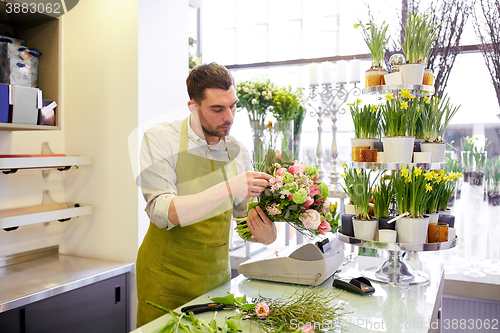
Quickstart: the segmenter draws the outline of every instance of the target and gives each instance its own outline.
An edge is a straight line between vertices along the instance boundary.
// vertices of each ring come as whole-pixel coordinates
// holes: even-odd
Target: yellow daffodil
[[[340,165],[344,168],[348,167],[347,166],[346,162],[344,162]]]
[[[407,178],[409,174],[408,169],[404,168],[402,168],[401,171],[401,176],[406,176]]]
[[[442,181],[443,177],[442,176],[438,176],[440,177],[437,177],[435,181],[437,182],[435,183],[440,183]]]
[[[411,181],[411,177],[406,177],[405,182],[406,183],[412,182]]]
[[[425,172],[424,176],[427,181],[429,181],[433,179],[433,175],[430,171],[426,171],[428,172]]]
[[[420,167],[416,167],[418,168],[415,168],[414,172],[416,176],[420,176],[422,173],[422,169]]]
[[[356,106],[358,106],[362,103],[362,99],[361,98],[357,98],[354,102],[355,107]]]
[[[371,113],[377,112],[378,111],[378,107],[375,105],[371,105],[370,110]]]
[[[404,89],[402,91],[401,89],[400,95],[405,98],[410,98],[411,95],[410,90]]]
[[[416,97],[414,95],[410,95],[409,98],[411,100],[412,100]]]
[[[386,100],[390,101],[394,99],[393,93],[389,93],[385,95]]]
[[[355,23],[354,25],[354,29],[357,29],[360,25],[361,24]]]
[[[406,110],[408,107],[408,103],[405,101],[401,103],[401,109]]]
[[[425,97],[424,100],[424,101],[426,104],[430,104],[430,98],[429,97]]]
[[[345,174],[340,174],[340,178],[341,176],[343,179],[344,175]]]
[[[426,184],[426,192],[428,192],[432,190],[432,186],[428,184]]]

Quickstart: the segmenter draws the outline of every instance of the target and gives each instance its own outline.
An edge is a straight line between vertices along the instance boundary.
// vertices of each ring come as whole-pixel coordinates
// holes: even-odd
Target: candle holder
[[[345,89],[346,82],[339,82],[335,87],[329,83],[323,83],[321,89],[319,84],[310,85],[310,91],[307,98],[309,106],[314,110],[309,113],[311,117],[318,117],[318,143],[316,153],[319,167],[318,170],[321,181],[324,175],[322,143],[322,127],[323,117],[331,116],[332,124],[332,135],[333,135],[330,155],[332,159],[332,170],[330,174],[330,181],[329,196],[336,198],[345,198],[346,195],[339,184],[340,175],[337,169],[337,164],[338,153],[336,137],[337,127],[337,113],[342,114],[346,113],[345,103],[350,95],[356,96],[360,96],[362,90],[357,86],[361,81],[352,81],[353,87],[349,90]]]

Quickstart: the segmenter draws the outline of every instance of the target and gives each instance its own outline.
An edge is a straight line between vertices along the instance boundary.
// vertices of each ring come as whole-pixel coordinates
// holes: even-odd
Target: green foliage
[[[286,87],[282,87],[275,90],[273,95],[272,110],[273,114],[277,120],[291,120],[295,119],[301,107],[299,98],[296,92],[292,92],[291,85]]]
[[[428,15],[422,16],[417,13],[412,14],[408,13],[408,17],[407,22],[404,28],[405,32],[405,36],[402,46],[400,42],[400,45],[406,57],[407,63],[427,63],[432,47],[433,42],[437,39],[436,30],[436,26],[432,25]]]
[[[361,99],[357,99],[353,104],[349,103],[346,105],[350,106],[351,115],[353,120],[355,131],[355,138],[374,138],[379,137],[380,133],[380,127],[381,117],[382,113],[380,108],[376,105],[369,104],[361,106]]]
[[[394,193],[392,177],[389,175],[385,175],[385,170],[381,176],[379,186],[375,187],[372,194],[373,195],[374,215],[376,218],[389,216],[389,210]]]
[[[372,192],[375,184],[381,173],[375,172],[376,176],[372,177],[373,170],[367,171],[363,169],[348,168],[346,164],[343,164],[344,170],[341,176],[344,179],[345,187],[341,186],[353,204],[355,209],[356,218],[363,220],[369,220],[370,202],[372,198]]]
[[[384,60],[385,48],[391,36],[386,36],[388,27],[384,20],[380,27],[371,22],[365,24],[357,23],[353,26],[356,28],[361,27],[364,40],[370,50],[372,59],[372,68],[381,68]]]

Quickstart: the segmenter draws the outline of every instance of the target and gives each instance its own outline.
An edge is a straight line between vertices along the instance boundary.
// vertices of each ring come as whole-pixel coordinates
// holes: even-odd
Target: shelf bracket
[[[45,142],[42,142],[41,154],[53,154],[53,152],[50,147],[48,141],[43,141]],[[48,178],[51,170],[42,170],[42,174],[43,178]]]
[[[16,168],[13,168],[13,169],[1,171],[5,174],[12,174],[17,172],[19,170]]]
[[[42,201],[42,205],[58,203],[51,197],[49,190],[44,190],[43,192]],[[67,218],[63,219],[60,219],[59,222],[65,222],[71,219],[72,218]],[[43,225],[45,226],[47,226],[51,223],[49,222],[44,222]]]

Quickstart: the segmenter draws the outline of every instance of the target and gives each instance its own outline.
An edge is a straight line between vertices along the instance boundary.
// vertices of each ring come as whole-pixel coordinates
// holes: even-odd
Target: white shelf
[[[63,220],[86,215],[91,215],[93,211],[93,206],[87,204],[65,203],[66,209],[53,210],[44,212],[20,215],[9,217],[0,218],[0,228],[4,229],[41,223],[59,220]]]
[[[428,93],[432,94],[435,92],[435,88],[433,86],[423,85],[399,84],[401,85],[383,85],[367,87],[362,89],[362,94],[371,94],[389,92],[403,90],[410,90],[422,93],[421,96],[424,93]]]
[[[402,166],[410,169],[414,166],[419,167],[423,170],[435,170],[444,168],[444,162],[440,163],[392,163],[370,162],[351,162],[351,168],[361,169],[384,170],[399,170]]]
[[[53,157],[27,157],[5,158],[0,158],[0,171],[7,171],[21,169],[33,169],[56,168],[63,168],[68,166],[89,165],[93,162],[90,156],[55,156]]]

